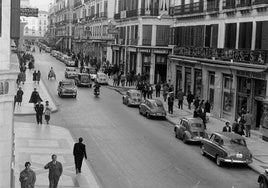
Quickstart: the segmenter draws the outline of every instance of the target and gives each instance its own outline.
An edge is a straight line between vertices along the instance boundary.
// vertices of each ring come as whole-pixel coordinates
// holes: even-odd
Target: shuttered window
[[[236,32],[237,28],[236,23],[229,23],[231,24],[226,24],[225,37],[225,48],[235,48],[236,42]]]
[[[239,32],[239,43],[238,48],[241,49],[249,49],[251,48],[252,34],[252,22],[243,22],[245,23],[240,23]]]
[[[211,25],[206,25],[205,30],[205,44],[204,42],[205,47],[216,48],[217,48],[218,38],[218,24],[215,24]]]
[[[156,28],[156,46],[168,46],[169,38],[169,30],[170,26],[163,26],[158,25]]]
[[[256,27],[256,38],[255,49],[257,49],[268,50],[268,21],[265,21],[261,22],[257,22]]]
[[[152,35],[152,25],[143,25],[143,36],[142,45],[146,45],[149,46],[151,45]]]

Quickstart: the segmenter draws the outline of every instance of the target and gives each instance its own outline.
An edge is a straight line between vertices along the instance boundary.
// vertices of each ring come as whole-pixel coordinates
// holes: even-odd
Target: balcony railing
[[[116,20],[120,19],[120,13],[116,13],[118,14],[114,14],[114,19]]]
[[[242,7],[251,6],[252,2],[251,0],[240,0],[240,3],[236,6],[238,7]]]
[[[188,14],[199,13],[203,12],[203,1],[199,2],[193,3],[190,4],[186,4],[177,6],[174,7],[174,15],[183,15]]]
[[[132,10],[126,11],[126,16],[127,18],[132,17],[138,16],[138,9],[136,9]]]
[[[208,12],[213,11],[218,11],[219,9],[219,0],[209,0],[211,1],[207,1],[207,10]]]
[[[142,43],[142,45],[149,46],[151,46],[151,39],[149,39],[143,38]]]
[[[195,47],[184,47],[176,46],[174,49],[174,55],[185,56],[208,59],[213,59],[225,61],[230,61],[246,63],[251,64],[258,64],[263,65],[268,63],[268,51],[262,50],[253,50],[236,49],[216,48]]]
[[[256,5],[261,4],[268,4],[268,0],[256,0],[252,3]]]
[[[236,8],[236,1],[234,0],[227,0],[223,2],[223,9],[232,9]]]
[[[140,15],[143,16],[147,15],[150,16],[159,16],[159,9],[157,8],[152,8],[148,10],[147,10],[143,8],[141,9],[140,10]]]

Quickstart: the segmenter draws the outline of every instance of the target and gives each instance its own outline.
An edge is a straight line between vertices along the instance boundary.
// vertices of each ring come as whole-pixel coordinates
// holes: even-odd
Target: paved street
[[[121,95],[105,86],[101,87],[101,94],[99,98],[94,98],[92,89],[86,88],[79,88],[77,99],[71,98],[59,98],[56,91],[57,85],[59,80],[64,78],[64,73],[65,65],[52,57],[49,54],[36,52],[35,55],[37,68],[40,69],[43,77],[44,83],[56,105],[58,112],[52,114],[51,120],[51,124],[68,129],[74,138],[83,137],[87,146],[88,159],[87,163],[91,168],[102,186],[106,188],[148,187],[189,188],[195,187],[202,188],[251,188],[258,187],[257,182],[257,174],[247,167],[238,165],[232,166],[227,165],[222,168],[216,166],[215,162],[201,156],[199,147],[195,145],[186,145],[174,138],[173,129],[173,125],[164,120],[149,120],[139,114],[137,108],[129,108],[122,104]],[[47,73],[52,65],[57,73],[57,81],[47,81]],[[28,122],[35,123],[35,116],[20,117],[20,116],[15,118],[15,122]],[[37,159],[36,163],[43,162],[41,159]],[[59,186],[67,186],[63,184]]]

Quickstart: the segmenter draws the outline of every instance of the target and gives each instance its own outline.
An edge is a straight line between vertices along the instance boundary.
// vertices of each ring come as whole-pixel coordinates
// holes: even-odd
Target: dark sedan
[[[157,99],[145,99],[139,106],[139,112],[141,115],[145,115],[147,118],[156,117],[166,117],[166,112],[163,105],[162,101]]]
[[[214,132],[216,133],[212,133],[209,139],[203,139],[201,142],[201,154],[204,155],[208,155],[216,159],[216,165],[221,166],[223,162],[230,163],[237,163],[248,164],[252,162],[252,155],[247,147],[245,139],[241,136],[237,134],[229,132]]]

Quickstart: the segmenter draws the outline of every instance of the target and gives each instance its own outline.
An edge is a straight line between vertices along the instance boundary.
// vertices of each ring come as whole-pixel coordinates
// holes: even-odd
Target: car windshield
[[[75,71],[75,69],[65,69],[68,71]]]
[[[134,97],[140,97],[142,95],[139,93],[131,93],[131,96]]]
[[[202,124],[198,123],[193,123],[192,122],[191,127],[198,128],[202,128]]]
[[[88,82],[89,80],[89,76],[87,75],[81,75],[81,81],[84,82]]]
[[[90,68],[89,71],[90,74],[96,74],[96,70],[94,68]]]
[[[232,145],[239,145],[246,146],[246,143],[244,139],[232,139],[228,142]]]
[[[158,102],[154,102],[156,101],[152,102],[152,107],[155,108],[163,107],[163,104]]]
[[[63,82],[62,85],[66,87],[73,87],[74,83],[70,82]]]

